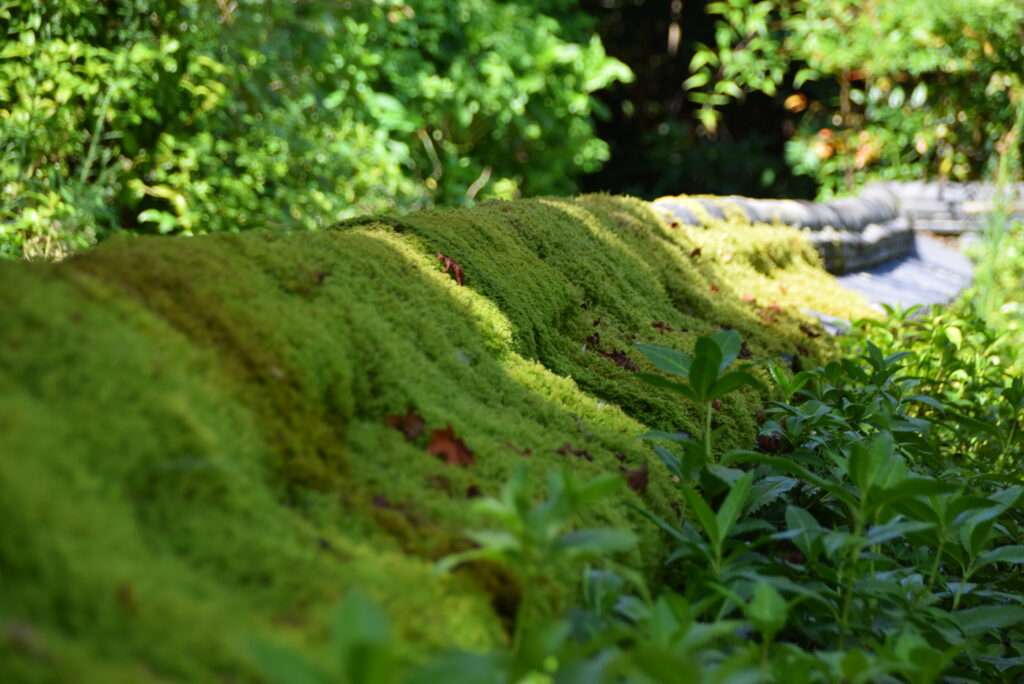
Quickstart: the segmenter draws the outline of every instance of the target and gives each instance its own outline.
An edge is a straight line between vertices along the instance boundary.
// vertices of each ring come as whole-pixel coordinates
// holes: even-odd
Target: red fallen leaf
[[[690,258],[701,256],[702,252],[701,248],[697,247],[692,250],[690,254]]]
[[[459,286],[463,286],[463,270],[460,264],[455,260],[440,253],[436,253],[436,258],[442,261],[444,268],[443,272],[447,274],[447,273],[451,272]]]
[[[646,459],[639,469],[630,469],[620,466],[620,469],[626,478],[627,486],[634,491],[641,494],[645,493],[648,484],[649,474],[649,468]]]
[[[596,332],[585,339],[586,343],[596,347],[600,342],[600,334]]]
[[[651,323],[652,327],[658,330],[662,333],[669,332],[674,332],[674,329],[665,324],[663,321],[655,321]]]
[[[519,455],[523,457],[530,456],[532,452],[530,448],[522,449],[518,449],[514,444],[504,439],[501,443],[508,448]]]
[[[400,431],[404,434],[407,441],[412,441],[419,437],[423,432],[425,425],[424,419],[416,413],[410,405],[406,414],[387,415],[385,418],[390,426]]]
[[[714,284],[711,284],[710,286],[710,290],[713,292],[719,292],[719,288]]]
[[[774,431],[769,434],[760,434],[757,439],[759,447],[765,452],[772,453],[779,451],[782,445],[782,435],[779,431]]]
[[[598,353],[615,362],[616,365],[631,371],[636,371],[640,369],[624,351],[613,350],[610,352],[606,352],[602,350],[598,350]]]
[[[722,410],[721,409],[721,402],[717,399],[716,399],[712,401],[712,408],[716,411]]]
[[[451,483],[449,479],[442,475],[437,474],[431,476],[427,479],[428,483],[433,485],[440,489],[441,489],[450,494],[451,492]]]
[[[822,333],[815,330],[809,326],[805,324],[800,324],[799,328],[803,333],[809,337],[814,338],[820,337]]]
[[[432,431],[431,441],[427,448],[428,452],[442,458],[450,465],[463,465],[470,466],[474,465],[473,453],[467,446],[462,439],[455,436],[452,426],[448,424],[445,429]]]
[[[675,221],[671,221],[669,224],[671,228],[676,228],[679,226],[679,222]]]
[[[587,451],[574,449],[568,442],[554,452],[557,454],[573,455],[591,462],[594,460],[592,455]]]
[[[478,485],[473,484],[468,487],[466,491],[466,497],[471,499],[474,498],[478,498],[483,496],[483,493],[481,489]]]
[[[768,308],[772,311],[778,313],[782,313],[782,309],[780,305],[779,305],[777,301],[773,300],[771,304]]]
[[[756,301],[755,297],[746,292],[742,292],[740,296],[741,299],[745,302],[751,303]]]

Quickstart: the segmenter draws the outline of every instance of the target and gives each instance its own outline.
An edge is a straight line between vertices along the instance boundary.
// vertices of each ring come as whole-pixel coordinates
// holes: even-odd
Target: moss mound
[[[653,575],[664,541],[622,504],[628,499],[674,516],[669,477],[636,436],[651,427],[695,430],[693,409],[636,381],[630,368],[644,363],[629,345],[646,341],[690,351],[696,337],[728,326],[740,330],[750,355],[793,354],[794,363],[818,363],[833,352],[803,307],[845,316],[869,312],[820,269],[816,253],[795,229],[717,222],[699,230],[671,225],[640,200],[588,195],[574,200],[544,199],[352,221],[324,233],[219,235],[192,239],[119,239],[60,265],[0,263],[0,668],[16,681],[256,680],[250,645],[255,639],[310,649],[324,638],[327,609],[352,586],[370,593],[400,627],[412,656],[448,645],[480,650],[505,641],[519,588],[501,568],[478,564],[444,577],[433,574],[433,560],[466,546],[461,530],[472,523],[467,498],[495,494],[509,472],[527,459],[538,493],[547,469],[564,464],[586,475],[651,464],[649,485],[592,510],[582,523],[633,527],[644,541],[626,562]],[[724,447],[749,445],[756,429],[751,413],[765,398],[748,391],[726,398],[716,420],[729,427]],[[427,451],[437,432],[452,428],[447,442],[466,445],[473,463],[451,464]],[[575,590],[569,577],[551,601],[555,611]],[[443,270],[441,254],[459,265],[464,286]]]

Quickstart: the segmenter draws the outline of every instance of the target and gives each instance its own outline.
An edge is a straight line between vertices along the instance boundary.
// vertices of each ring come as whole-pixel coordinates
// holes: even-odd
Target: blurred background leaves
[[[0,59],[0,250],[4,255],[57,258],[117,231],[195,234],[252,227],[319,228],[354,214],[529,194],[567,194],[576,190],[575,178],[606,161],[609,150],[593,131],[594,91],[632,77],[628,68],[606,55],[587,15],[563,0],[504,3],[491,0],[298,2],[287,0],[111,0],[60,0],[48,3],[21,0],[0,3],[0,25],[7,28]]]
[[[637,0],[586,0],[585,5],[600,21],[600,32],[611,54],[625,61],[639,76],[634,84],[615,86],[606,98],[614,117],[597,129],[612,145],[612,162],[587,186],[617,188],[644,194],[708,193],[801,198],[848,192],[870,179],[946,179],[959,181],[992,178],[999,153],[1013,158],[1013,175],[1020,177],[1017,117],[1024,104],[1021,76],[1024,72],[1024,4],[994,0],[672,0],[666,3]]]
[[[1011,172],[1019,177],[1018,115],[1024,106],[1024,5],[993,0],[670,0],[456,0],[343,0],[319,2],[288,0],[53,0],[0,0],[0,256],[60,258],[118,231],[192,234],[249,228],[316,229],[356,214],[464,204],[485,199],[604,190],[650,198],[669,193],[707,193],[806,198],[850,191],[872,178],[973,180],[990,176],[999,153],[1012,157]]]

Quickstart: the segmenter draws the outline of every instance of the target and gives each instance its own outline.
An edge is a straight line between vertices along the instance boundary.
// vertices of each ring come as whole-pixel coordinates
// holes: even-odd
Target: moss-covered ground
[[[779,353],[795,365],[819,363],[835,351],[805,308],[848,317],[869,311],[825,273],[808,242],[796,230],[716,220],[699,229],[671,224],[641,201],[608,196],[487,203],[478,208],[360,219],[317,234],[250,233],[186,239],[122,238],[60,265],[0,263],[0,670],[14,681],[247,681],[256,679],[251,643],[264,640],[307,649],[324,638],[326,611],[350,588],[359,587],[375,599],[399,627],[413,657],[450,644],[478,650],[505,642],[520,587],[501,567],[478,563],[441,577],[432,571],[435,559],[464,547],[472,496],[494,495],[511,470],[526,461],[539,493],[546,470],[565,464],[584,475],[650,465],[648,485],[597,506],[579,523],[632,527],[643,541],[624,561],[653,576],[664,548],[662,539],[624,503],[641,502],[665,516],[676,515],[667,474],[637,435],[650,428],[696,430],[695,409],[634,379],[632,367],[646,367],[632,343],[655,343],[690,351],[697,336],[730,327],[740,331],[751,359]],[[724,398],[715,420],[724,429],[721,448],[751,445],[755,432],[754,412],[766,398],[749,389]],[[449,445],[466,445],[473,463],[451,464],[427,450],[450,425]],[[551,592],[552,611],[576,589],[569,577]],[[394,426],[407,415],[409,434]]]

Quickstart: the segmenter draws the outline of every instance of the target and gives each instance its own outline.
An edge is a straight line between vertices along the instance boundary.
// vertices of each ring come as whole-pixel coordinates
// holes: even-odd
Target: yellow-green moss
[[[696,337],[729,326],[739,329],[753,356],[788,352],[812,364],[834,353],[828,337],[812,337],[805,307],[840,315],[867,312],[819,268],[815,253],[796,230],[720,222],[708,228],[673,228],[639,200],[588,195],[574,200],[544,199],[354,221],[322,233],[221,235],[190,239],[119,239],[59,266],[0,263],[0,631],[0,666],[25,681],[210,680],[251,676],[249,640],[277,640],[306,648],[324,637],[324,611],[352,586],[364,588],[386,608],[416,654],[449,645],[482,649],[507,639],[507,614],[519,590],[509,578],[486,566],[437,578],[431,561],[463,544],[471,490],[494,495],[509,472],[528,458],[538,493],[546,469],[566,463],[585,476],[650,461],[652,477],[644,495],[629,491],[595,508],[581,524],[632,526],[643,536],[641,546],[624,560],[645,572],[656,573],[665,542],[624,504],[628,499],[672,516],[672,482],[636,436],[650,427],[695,430],[693,409],[640,383],[596,349],[630,351],[633,342],[654,342],[690,351]],[[761,397],[748,390],[727,398],[717,420],[728,427],[722,446],[749,446]],[[475,451],[475,467],[452,467],[425,452],[430,431],[448,425]],[[411,407],[424,417],[428,430],[411,443],[384,420]],[[465,287],[441,272],[437,252],[461,263]],[[589,452],[593,461],[559,451],[564,444]],[[568,577],[553,606],[568,599],[574,587]],[[663,334],[654,321],[676,329]]]

